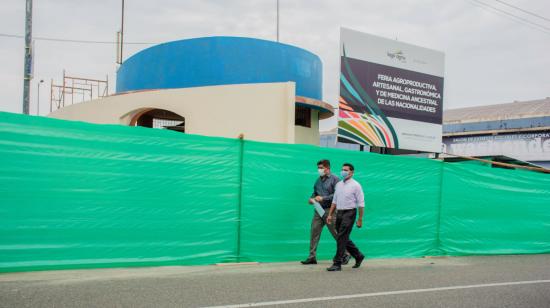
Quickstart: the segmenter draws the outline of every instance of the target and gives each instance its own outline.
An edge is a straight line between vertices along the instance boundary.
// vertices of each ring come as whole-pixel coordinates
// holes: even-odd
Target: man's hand
[[[320,202],[324,199],[320,196],[316,196],[315,199],[315,201]]]
[[[313,204],[314,203],[314,199],[312,198],[311,198],[308,200],[309,204]]]
[[[362,227],[362,219],[358,219],[356,222],[357,227],[360,228]]]
[[[326,222],[329,226],[332,222],[332,217],[330,214],[329,216],[327,216]]]

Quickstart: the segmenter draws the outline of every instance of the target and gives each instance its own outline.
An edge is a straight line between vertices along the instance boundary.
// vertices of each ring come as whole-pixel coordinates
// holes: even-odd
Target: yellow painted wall
[[[295,126],[295,143],[300,144],[308,144],[319,145],[320,141],[319,124],[319,110],[312,110],[311,115],[311,128],[300,126]]]
[[[119,124],[128,125],[133,115],[145,108],[156,108],[168,110],[185,117],[185,133],[234,138],[243,132],[245,139],[259,141],[289,143],[306,143],[319,144],[318,117],[318,111],[312,112],[312,128],[298,127],[294,125],[295,101],[295,82],[285,82],[283,83],[270,83],[214,86],[178,89],[169,89],[146,91],[115,95],[100,99],[68,106],[51,113],[50,117],[62,119],[83,121],[104,124]]]

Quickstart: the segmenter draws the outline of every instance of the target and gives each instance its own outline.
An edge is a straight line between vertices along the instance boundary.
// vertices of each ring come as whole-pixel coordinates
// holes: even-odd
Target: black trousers
[[[351,209],[349,210],[339,210],[337,211],[335,227],[337,231],[337,249],[336,254],[333,260],[334,265],[341,266],[344,255],[346,250],[356,259],[364,256],[350,239],[350,234],[353,228],[355,221],[357,213],[357,209]]]

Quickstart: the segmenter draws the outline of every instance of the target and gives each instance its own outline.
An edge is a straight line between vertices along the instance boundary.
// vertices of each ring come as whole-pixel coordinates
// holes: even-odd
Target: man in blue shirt
[[[315,182],[313,192],[309,200],[310,205],[317,201],[322,206],[326,213],[322,217],[314,210],[311,226],[310,250],[308,258],[300,263],[305,265],[312,264],[317,264],[316,253],[321,234],[326,223],[326,219],[328,214],[328,210],[331,206],[336,184],[339,182],[339,178],[330,171],[330,160],[320,160],[317,164],[319,176]],[[337,234],[334,225],[326,225],[334,238],[336,239]],[[345,254],[343,257],[343,264],[347,264],[350,258],[349,254]]]

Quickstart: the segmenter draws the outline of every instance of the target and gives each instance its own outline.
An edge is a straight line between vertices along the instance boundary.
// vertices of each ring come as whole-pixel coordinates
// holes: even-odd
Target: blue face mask
[[[341,172],[340,174],[342,179],[344,179],[348,177],[349,173],[349,171],[341,171]]]

